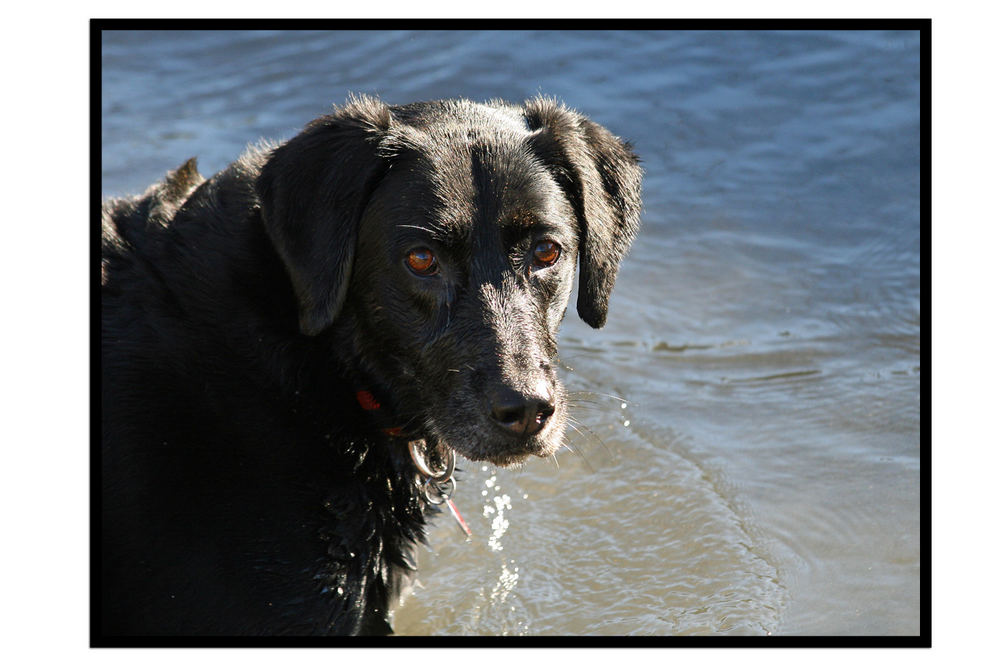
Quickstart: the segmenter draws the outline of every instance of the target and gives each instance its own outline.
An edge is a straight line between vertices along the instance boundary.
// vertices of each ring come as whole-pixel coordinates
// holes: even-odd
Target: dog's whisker
[[[439,227],[434,225],[428,226],[424,226],[405,224],[397,224],[396,229],[414,229],[429,234],[433,238],[437,239],[445,232]]]
[[[564,441],[561,446],[570,452],[570,453],[578,455],[592,474],[596,474],[596,471],[587,458],[583,453],[582,449],[576,450],[572,448],[569,444]],[[574,424],[568,424],[575,432],[583,436],[583,434]]]
[[[633,402],[629,399],[611,394],[600,392],[585,390],[578,390],[569,393],[570,397],[576,400],[588,400],[583,398],[585,396],[590,395],[622,402],[623,403]],[[597,403],[596,399],[591,402]]]
[[[571,395],[567,397],[570,402],[571,400],[571,404],[585,404],[596,405],[599,403],[592,399],[584,398],[579,396],[575,396]]]
[[[597,440],[602,447],[609,455],[612,454],[611,450],[599,435],[589,427],[568,415],[566,423],[583,436],[584,435],[580,430],[581,428],[587,432],[587,434]]]

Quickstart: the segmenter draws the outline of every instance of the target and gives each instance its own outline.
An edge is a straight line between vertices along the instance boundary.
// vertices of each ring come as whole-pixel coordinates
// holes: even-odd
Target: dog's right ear
[[[261,170],[257,183],[265,229],[289,274],[298,300],[300,331],[309,336],[318,334],[334,321],[344,302],[352,268],[359,220],[372,191],[387,169],[387,163],[378,154],[378,146],[391,124],[391,113],[385,104],[372,98],[362,97],[351,100],[347,105],[309,123],[304,131],[273,151]]]
[[[536,152],[568,196],[580,226],[580,285],[576,309],[582,319],[595,329],[605,325],[609,299],[621,261],[639,230],[640,196],[642,172],[631,146],[594,122],[550,99],[540,97],[525,102],[524,111],[529,128],[535,132],[531,140]]]

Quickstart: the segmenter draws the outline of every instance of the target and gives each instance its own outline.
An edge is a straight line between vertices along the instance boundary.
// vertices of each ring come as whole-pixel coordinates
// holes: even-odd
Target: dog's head
[[[264,224],[290,276],[298,299],[301,333],[311,336],[330,333],[366,375],[380,378],[407,430],[444,442],[468,458],[508,464],[554,452],[561,444],[566,421],[565,393],[555,373],[556,331],[568,306],[577,260],[581,269],[577,313],[594,328],[603,326],[618,266],[639,229],[641,171],[629,145],[582,116],[542,97],[518,106],[447,101],[392,107],[364,97],[310,124],[303,133],[273,151],[258,180]]]

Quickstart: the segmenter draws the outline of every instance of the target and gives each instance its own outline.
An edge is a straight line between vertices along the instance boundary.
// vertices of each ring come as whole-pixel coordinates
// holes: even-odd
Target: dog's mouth
[[[553,454],[562,446],[567,421],[565,391],[555,376],[518,383],[519,391],[498,382],[483,388],[470,381],[460,385],[437,386],[417,383],[390,391],[378,382],[356,383],[355,399],[375,428],[390,437],[407,442],[423,440],[433,450],[446,447],[471,461],[484,461],[503,467],[518,466],[533,457],[545,458]]]
[[[555,405],[551,410],[536,422],[533,433],[516,435],[506,428],[500,428],[484,419],[473,420],[460,424],[443,425],[429,416],[425,421],[430,440],[453,450],[470,461],[482,461],[503,467],[519,466],[533,457],[545,458],[551,455],[561,446],[565,424],[565,409]]]
[[[554,453],[561,445],[565,424],[565,409],[561,400],[554,400],[543,406],[536,406],[524,411],[514,409],[483,411],[464,410],[452,402],[438,410],[413,412],[409,420],[400,420],[390,405],[385,405],[385,394],[363,389],[355,393],[356,400],[378,430],[388,436],[406,441],[425,441],[431,450],[451,450],[472,461],[484,461],[504,467],[520,465],[533,456],[544,458]],[[473,416],[449,421],[441,418],[441,414]]]

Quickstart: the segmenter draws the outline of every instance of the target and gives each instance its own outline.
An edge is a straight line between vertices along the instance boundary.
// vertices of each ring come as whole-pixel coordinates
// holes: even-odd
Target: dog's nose
[[[524,394],[508,387],[500,387],[491,392],[491,419],[512,435],[528,437],[538,433],[555,410],[552,400],[552,393],[546,382],[539,382],[533,394]]]

